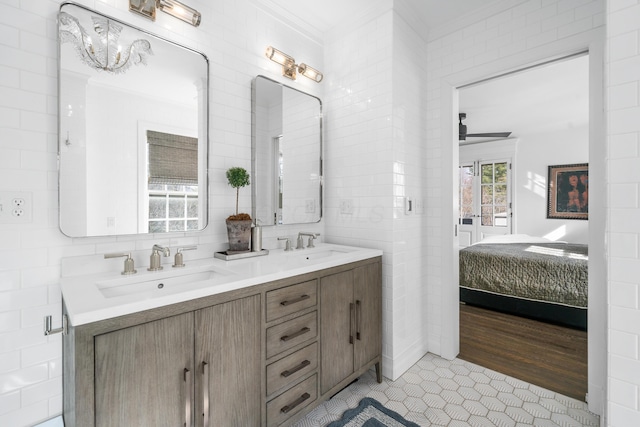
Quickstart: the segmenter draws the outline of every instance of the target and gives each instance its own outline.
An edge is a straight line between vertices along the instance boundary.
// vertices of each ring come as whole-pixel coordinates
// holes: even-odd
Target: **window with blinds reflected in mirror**
[[[146,133],[148,149],[148,211],[147,220],[149,233],[198,230],[198,142],[197,138],[148,130]]]

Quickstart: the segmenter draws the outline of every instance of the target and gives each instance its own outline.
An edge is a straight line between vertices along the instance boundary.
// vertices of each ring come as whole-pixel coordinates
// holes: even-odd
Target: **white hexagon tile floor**
[[[343,390],[330,400],[319,406],[298,422],[293,427],[320,427],[340,418],[345,410],[355,407],[364,396],[374,398],[387,407],[421,426],[449,426],[453,427],[476,426],[522,427],[527,426],[596,427],[600,425],[598,416],[589,412],[585,403],[459,359],[449,361],[428,353],[421,360],[395,381],[385,379],[380,385],[376,382],[373,370],[367,371],[360,379]]]

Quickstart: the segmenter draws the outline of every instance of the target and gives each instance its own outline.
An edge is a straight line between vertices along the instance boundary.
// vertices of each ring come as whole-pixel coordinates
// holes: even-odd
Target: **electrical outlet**
[[[353,201],[350,199],[344,199],[340,200],[340,213],[343,214],[352,214],[353,212]]]
[[[32,193],[28,192],[8,191],[0,191],[0,224],[5,223],[17,224],[20,223],[30,223],[32,220]]]
[[[314,213],[315,211],[315,200],[313,199],[307,199],[306,202],[306,207],[305,212],[308,213]]]

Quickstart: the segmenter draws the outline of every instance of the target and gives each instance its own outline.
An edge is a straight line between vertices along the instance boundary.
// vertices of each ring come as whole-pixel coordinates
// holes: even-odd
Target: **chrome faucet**
[[[290,251],[294,250],[291,248],[291,242],[289,238],[287,237],[278,237],[278,240],[284,240],[285,242],[285,247],[284,251]]]
[[[320,233],[304,232],[299,232],[297,240],[297,245],[296,249],[304,249],[303,236],[307,236],[309,237],[308,241],[307,248],[313,248],[315,247],[313,243],[314,239],[315,239],[320,236]]]
[[[126,258],[124,262],[124,268],[121,274],[125,275],[129,275],[137,273],[134,266],[134,261],[132,257],[130,251],[129,253],[123,252],[125,253],[115,253],[105,254],[104,257],[105,259],[119,257],[124,257]]]
[[[161,262],[160,251],[166,257],[170,256],[170,250],[168,247],[164,247],[156,244],[152,248],[152,253],[150,257],[150,265],[147,271],[157,271],[163,269]]]
[[[179,247],[176,252],[175,256],[174,257],[174,264],[171,266],[175,268],[180,268],[185,266],[182,252],[185,251],[198,249],[197,248],[196,244],[191,246]]]

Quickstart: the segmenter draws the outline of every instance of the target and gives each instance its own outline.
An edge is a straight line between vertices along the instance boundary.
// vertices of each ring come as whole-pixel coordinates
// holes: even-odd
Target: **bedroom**
[[[559,361],[547,361],[547,365],[571,362],[576,372],[540,385],[549,386],[558,380],[557,388],[567,392],[569,386],[561,383],[572,383],[571,394],[584,397],[587,386],[586,370],[587,349],[586,336],[588,212],[588,194],[580,183],[580,206],[570,212],[565,200],[549,203],[549,167],[561,165],[565,167],[552,177],[569,177],[565,165],[586,171],[584,182],[588,185],[589,126],[588,77],[588,55],[581,54],[542,66],[461,88],[459,94],[459,111],[466,114],[461,121],[466,138],[461,137],[459,153],[461,217],[459,227],[461,301],[468,305],[461,307],[461,354],[481,353],[483,345],[471,334],[480,335],[479,331],[472,329],[480,316],[494,316],[494,310],[569,326],[567,331],[544,323],[528,323],[529,334],[548,334],[561,353]],[[535,360],[549,357],[550,352],[533,347],[517,369],[534,371]],[[507,332],[494,339],[513,340],[527,337],[521,331],[515,337]],[[471,135],[511,131],[508,137],[475,136]],[[506,322],[520,322],[520,317],[496,316]],[[512,254],[515,247],[519,247],[525,252]],[[535,384],[536,378],[524,377]],[[562,252],[568,253],[568,258],[561,257]]]

